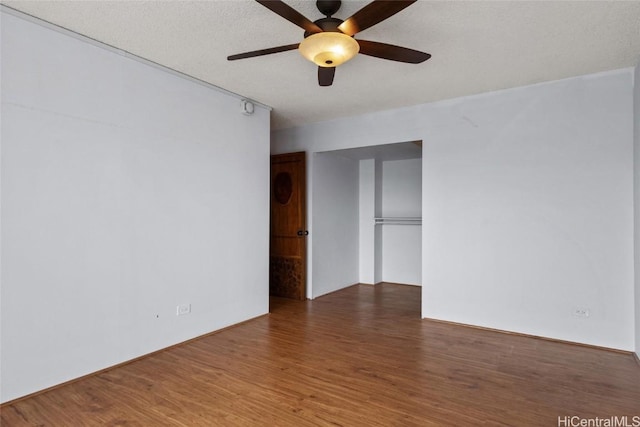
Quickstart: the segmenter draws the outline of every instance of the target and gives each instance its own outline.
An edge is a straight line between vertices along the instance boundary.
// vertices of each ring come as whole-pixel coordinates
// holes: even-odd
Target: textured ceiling
[[[316,66],[302,58],[296,50],[257,58],[228,62],[225,58],[231,54],[300,42],[304,31],[254,1],[18,1],[4,0],[3,4],[273,107],[272,126],[277,129],[346,116],[445,99],[635,65],[640,60],[640,1],[420,1],[385,21],[360,33],[355,37],[399,45],[431,53],[434,57],[419,65],[404,64],[360,55],[337,69],[333,87],[318,87]],[[321,17],[313,1],[284,0],[312,21]],[[344,1],[336,17],[344,19],[369,2],[365,1]]]

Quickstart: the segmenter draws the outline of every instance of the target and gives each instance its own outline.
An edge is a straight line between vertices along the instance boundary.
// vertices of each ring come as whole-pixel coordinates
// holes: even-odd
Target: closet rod
[[[421,217],[375,217],[374,220],[374,224],[378,225],[379,224],[384,224],[405,225],[421,225],[422,219]]]

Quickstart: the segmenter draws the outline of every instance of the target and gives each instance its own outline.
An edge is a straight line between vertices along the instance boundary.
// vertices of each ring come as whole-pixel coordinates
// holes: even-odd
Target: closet
[[[334,151],[333,154],[351,159],[358,170],[357,197],[358,254],[359,282],[370,284],[389,282],[421,286],[422,206],[421,198],[422,190],[422,148],[419,142],[402,143]]]

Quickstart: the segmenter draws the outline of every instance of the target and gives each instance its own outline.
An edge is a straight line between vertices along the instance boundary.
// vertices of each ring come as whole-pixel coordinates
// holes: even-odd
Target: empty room
[[[336,426],[640,426],[640,1],[217,1],[0,1],[0,6],[0,425],[4,426]]]

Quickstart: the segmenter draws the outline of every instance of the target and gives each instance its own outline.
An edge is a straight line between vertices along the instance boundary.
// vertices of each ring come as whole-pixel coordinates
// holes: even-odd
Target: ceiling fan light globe
[[[319,66],[324,67],[335,67],[353,58],[359,51],[359,45],[357,41],[351,37],[345,34],[337,32],[323,32],[310,35],[301,42],[299,46],[299,51],[305,58]]]

